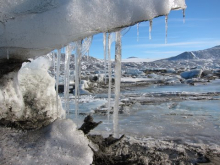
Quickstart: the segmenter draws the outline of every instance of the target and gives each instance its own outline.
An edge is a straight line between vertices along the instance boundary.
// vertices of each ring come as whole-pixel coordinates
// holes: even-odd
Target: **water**
[[[118,115],[119,134],[123,134],[140,137],[152,137],[162,139],[180,140],[184,142],[211,144],[220,144],[219,140],[220,136],[220,100],[185,100],[183,101],[169,101],[162,103],[147,105],[141,105],[140,103],[136,103],[127,108],[127,111],[123,114]],[[103,121],[103,123],[96,128],[92,133],[100,134],[107,136],[113,133],[113,123],[109,122],[107,116],[96,114],[93,113],[94,109],[98,108],[102,105],[107,105],[107,98],[99,98],[95,95],[91,98],[87,98],[88,101],[80,104],[80,111],[86,113],[92,113],[95,121]],[[220,91],[220,80],[216,80],[206,85],[190,86],[186,85],[172,86],[152,86],[149,88],[138,89],[132,92],[142,95],[140,94],[144,92],[158,92],[162,93],[166,90],[167,92],[178,91],[184,91],[201,93],[208,92],[216,92]],[[74,119],[74,103],[71,102],[70,106],[72,118]],[[81,124],[85,116],[80,116]],[[108,117],[113,120],[113,114]],[[96,95],[100,97],[101,95]]]
[[[140,88],[136,90],[135,91],[139,93],[148,93],[153,92],[157,93],[174,92],[181,92],[198,93],[215,92],[220,92],[220,80],[218,79],[219,80],[215,80],[210,83],[206,85],[202,84],[195,84],[195,86],[193,86],[185,84],[178,85],[174,85],[166,86],[168,85],[162,86],[157,86],[153,85],[149,87],[144,88]]]

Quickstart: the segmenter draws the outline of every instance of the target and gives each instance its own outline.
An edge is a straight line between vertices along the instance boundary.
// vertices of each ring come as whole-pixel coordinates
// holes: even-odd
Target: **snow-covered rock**
[[[181,73],[181,77],[185,79],[198,78],[200,78],[202,73],[202,70],[198,70],[197,69],[193,70],[184,72]]]
[[[21,68],[18,74],[13,72],[8,74],[6,78],[0,79],[5,81],[4,85],[1,84],[0,93],[1,110],[0,113],[0,120],[14,122],[18,125],[24,128],[28,129],[39,128],[52,122],[56,119],[65,117],[65,113],[62,108],[60,99],[58,99],[58,104],[57,104],[55,88],[55,80],[49,75],[47,71],[50,65],[49,61],[42,57],[41,57],[27,64]],[[9,78],[13,76],[13,78]]]

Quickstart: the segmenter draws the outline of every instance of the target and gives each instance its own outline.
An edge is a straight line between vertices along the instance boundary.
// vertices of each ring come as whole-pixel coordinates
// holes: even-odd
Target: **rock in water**
[[[83,125],[78,129],[81,130],[86,134],[90,133],[89,132],[103,122],[101,122],[101,121],[97,123],[93,121],[93,119],[91,115],[88,115],[84,120],[84,121]]]

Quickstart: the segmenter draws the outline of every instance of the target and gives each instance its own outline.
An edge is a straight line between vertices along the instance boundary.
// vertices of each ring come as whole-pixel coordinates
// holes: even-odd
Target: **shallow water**
[[[120,134],[123,134],[140,137],[152,137],[160,139],[168,139],[179,140],[184,142],[188,142],[210,144],[220,144],[220,100],[186,100],[184,101],[174,102],[172,101],[155,105],[147,105],[135,104],[128,108],[124,114],[119,114],[119,126]],[[202,85],[190,86],[186,85],[176,86],[153,86],[149,88],[139,88],[131,93],[133,93],[164,92],[192,92],[197,93],[220,92],[220,80],[216,80],[206,85]],[[80,112],[85,113],[93,113],[93,110],[98,107],[107,103],[106,98],[99,98],[98,100],[97,96],[83,96],[82,102],[79,106]],[[95,121],[103,121],[103,123],[96,128],[92,133],[103,134],[101,135],[107,136],[112,133],[112,119],[108,123],[107,116],[103,116],[95,114],[93,116]],[[70,118],[77,122],[79,127],[81,125],[85,116],[81,115],[80,114],[76,120],[74,109],[74,99],[71,97],[70,108]]]
[[[175,85],[171,85],[161,86],[153,85],[149,87],[145,88],[139,88],[134,91],[135,92],[145,93],[156,92],[154,93],[163,92],[194,92],[198,93],[215,92],[220,92],[220,80],[218,79],[219,80],[215,80],[210,83],[206,84],[195,84],[195,86],[185,84]]]
[[[183,141],[195,142],[206,143],[216,143],[220,144],[218,139],[220,138],[220,104],[219,100],[211,100],[206,101],[187,101],[171,103],[165,103],[158,105],[141,105],[130,108],[130,115],[120,115],[120,133],[134,136],[143,137],[153,137],[165,139],[179,139]],[[96,130],[105,133],[102,131],[111,129],[111,125],[107,124],[107,122],[104,117],[99,116],[94,118],[97,120],[105,120],[104,124],[98,127]],[[170,107],[175,103],[175,107]]]

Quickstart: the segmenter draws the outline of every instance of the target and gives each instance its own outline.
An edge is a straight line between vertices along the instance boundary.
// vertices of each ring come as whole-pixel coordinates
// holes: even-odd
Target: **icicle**
[[[111,72],[112,74],[111,65],[111,34],[109,34],[108,37],[108,76],[109,80],[108,91],[108,110],[107,114],[108,118],[108,124],[109,122],[110,114],[111,106],[110,108],[111,98],[111,86],[112,80],[112,76]]]
[[[137,23],[137,41],[139,41],[139,23]]]
[[[9,54],[9,50],[7,48],[7,57],[8,61],[10,57]]]
[[[57,116],[58,114],[58,94],[59,82],[60,68],[60,61],[61,53],[61,49],[59,49],[57,55],[57,60],[56,67],[57,65],[56,70],[56,95],[57,109]]]
[[[79,108],[78,109],[79,95],[79,87],[80,77],[79,79],[80,74],[80,70],[81,70],[79,66],[80,64],[80,60],[82,45],[82,41],[80,40],[81,41],[77,41],[76,44],[75,62],[75,115],[76,119],[78,118],[78,114]]]
[[[168,26],[168,15],[166,15],[165,18],[165,30],[166,34],[165,39],[165,44],[167,44],[167,40]]]
[[[56,64],[55,60],[56,62],[55,57],[55,55],[53,51],[51,54],[52,56],[53,64],[53,68],[54,78],[56,74],[56,68],[55,70],[56,65],[55,62]]]
[[[65,72],[64,85],[65,83],[64,90],[65,106],[66,111],[67,115],[68,118],[69,114],[69,68],[70,58],[71,52],[70,45],[68,45],[67,47],[66,45],[65,52]]]
[[[151,33],[152,31],[152,27],[153,23],[151,19],[149,22],[149,40],[153,39],[152,38]]]
[[[115,54],[115,103],[114,107],[113,122],[113,127],[114,137],[117,138],[119,137],[118,115],[119,107],[120,92],[121,76],[121,32],[119,31],[117,32],[116,33],[116,37]]]
[[[90,50],[88,50],[87,55],[87,62],[89,60],[90,52]]]
[[[185,9],[183,9],[183,23],[185,23]]]
[[[104,75],[105,81],[105,85],[106,83],[106,33],[103,33],[103,43],[104,57],[104,71],[105,77]]]

